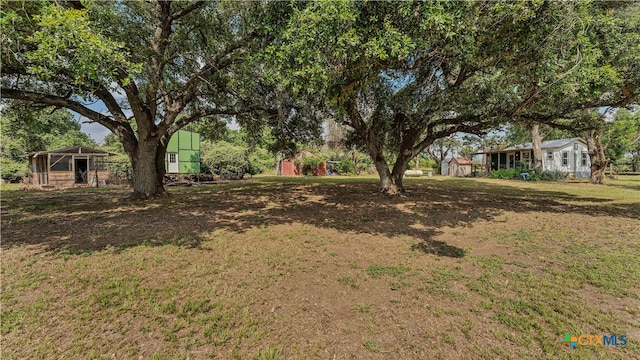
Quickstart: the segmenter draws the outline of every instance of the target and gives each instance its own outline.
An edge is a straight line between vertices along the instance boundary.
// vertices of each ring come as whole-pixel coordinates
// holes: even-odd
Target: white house
[[[586,142],[582,138],[577,138],[562,139],[545,141],[541,143],[543,159],[543,163],[542,167],[544,171],[560,171],[570,176],[581,177],[590,177],[590,159],[588,154]],[[532,143],[526,143],[506,148],[503,150],[486,153],[486,167],[491,170],[505,169],[523,166],[531,166],[533,161]]]

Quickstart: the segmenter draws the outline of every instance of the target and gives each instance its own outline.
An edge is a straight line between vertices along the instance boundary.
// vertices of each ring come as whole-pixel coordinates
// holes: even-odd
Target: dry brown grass
[[[407,197],[378,196],[374,179],[263,179],[231,185],[173,189],[171,197],[148,202],[128,203],[124,190],[78,191],[3,191],[2,209],[2,358],[9,358],[250,358],[265,359],[292,358],[416,358],[640,358],[640,192],[634,179],[597,187],[581,183],[529,183],[513,181],[448,179],[409,180]],[[581,347],[570,351],[559,344],[564,334],[626,334],[630,342],[624,347]]]

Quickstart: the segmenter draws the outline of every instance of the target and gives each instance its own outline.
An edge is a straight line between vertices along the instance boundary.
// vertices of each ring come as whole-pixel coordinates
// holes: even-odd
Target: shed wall
[[[73,172],[59,171],[49,171],[48,174],[48,184],[46,185],[57,187],[72,187],[78,185],[95,185],[95,172],[91,172],[87,180],[89,181],[86,183],[76,183],[75,175]],[[109,179],[110,173],[107,171],[98,171],[98,181],[106,180]],[[34,176],[34,184],[43,185],[36,182],[37,176]],[[35,172],[34,175],[38,175]]]
[[[298,175],[296,172],[296,168],[294,162],[291,160],[287,159],[285,160],[281,160],[281,175],[284,176],[293,176]]]
[[[178,173],[185,174],[195,174],[200,173],[200,134],[183,130],[178,130],[171,138],[167,146],[167,155],[165,158],[165,166],[168,171],[168,153],[174,153],[178,154]]]
[[[471,174],[471,170],[472,166],[470,165],[462,165],[455,163],[457,162],[452,161],[449,166],[449,171],[452,176],[461,177],[467,176]]]

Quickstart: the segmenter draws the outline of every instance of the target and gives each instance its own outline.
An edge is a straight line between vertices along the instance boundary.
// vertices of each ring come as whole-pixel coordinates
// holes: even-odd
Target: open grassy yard
[[[106,189],[56,191],[2,190],[2,278],[1,311],[2,359],[71,358],[174,359],[640,359],[640,177],[622,177],[601,187],[586,184],[440,178],[407,180],[408,195],[399,197],[378,196],[376,178],[262,178],[231,184],[169,189],[171,196],[148,202],[128,202],[128,190]],[[570,350],[561,343],[565,334],[626,335],[626,346],[579,346]]]

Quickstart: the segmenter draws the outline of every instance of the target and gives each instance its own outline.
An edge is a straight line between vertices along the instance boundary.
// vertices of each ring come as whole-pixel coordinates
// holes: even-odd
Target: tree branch
[[[259,111],[273,112],[272,109],[267,109],[259,107],[254,107],[250,108],[245,108],[239,111],[232,109],[202,109],[195,112],[187,116],[181,118],[176,121],[167,128],[165,135],[170,136],[183,127],[192,122],[207,116],[220,115],[227,115],[234,116],[252,113],[253,112],[261,112]]]
[[[100,85],[93,93],[106,105],[110,113],[114,116],[115,120],[128,125],[128,120],[121,107],[117,102],[113,95],[107,89]]]
[[[625,84],[620,87],[619,95],[616,100],[601,101],[597,101],[587,102],[583,108],[613,107],[624,107],[629,105],[635,102],[640,96],[640,87],[635,87],[635,91],[630,90],[634,88],[633,84]]]
[[[239,49],[246,45],[257,36],[257,32],[253,32],[230,46],[220,53],[212,57],[208,63],[200,69],[200,71],[193,75],[189,81],[184,85],[181,91],[179,91],[175,101],[171,104],[167,104],[167,111],[177,114],[184,109],[184,107],[192,101],[196,94],[196,88],[202,81],[221,69],[225,68],[234,62],[230,56]]]
[[[85,7],[81,0],[67,0],[66,3],[76,10],[84,10],[85,8]]]
[[[198,0],[190,5],[170,15],[170,21],[174,21],[179,19],[198,9],[202,7],[206,2],[205,0]]]
[[[119,68],[116,74],[117,81],[120,87],[124,90],[138,127],[138,131],[142,130],[146,133],[149,133],[155,127],[154,118],[149,108],[144,103],[140,97],[139,91],[134,81],[128,78],[128,74],[124,70]]]
[[[65,97],[8,88],[1,88],[2,98],[7,98],[28,101],[34,104],[40,104],[65,108],[75,112],[85,117],[106,127],[117,135],[122,138],[127,138],[134,143],[136,143],[135,137],[128,124],[123,124],[105,115],[91,109],[78,102]]]

